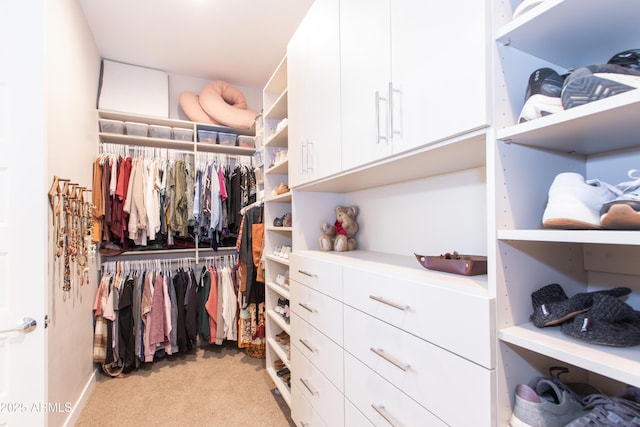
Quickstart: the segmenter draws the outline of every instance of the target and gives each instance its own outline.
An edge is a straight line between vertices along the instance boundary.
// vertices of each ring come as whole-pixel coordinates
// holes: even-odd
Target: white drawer
[[[348,399],[345,399],[345,426],[352,427],[372,427],[374,426]]]
[[[342,301],[342,269],[341,265],[331,262],[296,253],[292,253],[290,257],[290,278],[320,292]]]
[[[292,350],[292,362],[291,377],[292,385],[298,387],[304,397],[310,402],[312,407],[318,412],[328,426],[344,426],[344,394],[339,390],[310,362],[293,345]]]
[[[343,390],[343,349],[337,344],[297,315],[294,312],[291,317],[291,343],[310,361],[341,391]]]
[[[491,369],[495,366],[494,359],[495,336],[494,329],[494,302],[491,298],[434,285],[395,278],[391,275],[376,273],[363,269],[345,266],[343,270],[344,286],[344,303],[359,309],[389,323],[484,366]]]
[[[317,412],[313,408],[311,404],[303,395],[301,390],[294,384],[292,384],[291,391],[291,417],[292,419],[298,427],[327,427],[327,426]]]
[[[293,282],[291,286],[290,296],[291,294],[290,307],[292,311],[341,346],[343,334],[342,309],[343,303],[325,295],[297,282]]]
[[[432,427],[446,426],[446,424],[367,367],[349,354],[345,352],[345,395],[375,426],[386,426],[390,425],[407,427],[414,426],[423,427],[427,426]],[[460,401],[453,395],[450,403],[459,409]],[[477,426],[472,423],[467,426]]]
[[[478,426],[491,424],[494,381],[495,372],[482,367],[430,343],[350,307],[345,306],[344,320],[345,326],[344,344],[346,350],[358,359],[448,424],[454,426]],[[458,405],[451,402],[464,402],[465,411],[461,411]]]

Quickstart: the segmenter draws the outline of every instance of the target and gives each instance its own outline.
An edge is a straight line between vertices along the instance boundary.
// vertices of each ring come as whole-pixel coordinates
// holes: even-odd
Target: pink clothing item
[[[228,195],[226,189],[224,175],[222,168],[219,165],[218,170],[218,176],[220,189],[220,193],[221,201],[225,201],[227,199]]]
[[[205,304],[205,307],[209,317],[209,325],[211,333],[210,336],[209,343],[212,344],[216,342],[217,319],[218,313],[218,302],[217,285],[216,270],[211,267],[209,269],[211,284],[209,295],[209,297]]]
[[[144,350],[144,356],[145,362],[152,362],[155,352],[155,345],[151,344],[149,339],[151,330],[152,320],[151,316],[153,292],[152,287],[152,273],[148,273],[145,277],[145,281],[143,289],[142,300],[142,319],[144,326],[143,342]]]
[[[172,329],[171,320],[171,303],[168,286],[169,286],[169,279],[165,276],[163,281],[164,303],[164,316],[165,322],[164,326],[165,330],[165,338],[164,342],[165,352],[169,355],[173,354],[171,343],[169,338]]]

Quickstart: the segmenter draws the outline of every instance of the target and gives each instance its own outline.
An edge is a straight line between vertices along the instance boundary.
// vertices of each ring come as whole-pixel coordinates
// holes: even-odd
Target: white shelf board
[[[288,267],[289,265],[289,260],[275,255],[269,254],[266,256],[267,260],[270,260],[279,263]]]
[[[288,113],[288,91],[286,88],[278,97],[274,102],[272,106],[265,112],[264,117],[265,120],[282,119],[286,118]]]
[[[357,167],[313,182],[300,185],[294,188],[307,191],[332,192],[344,193],[404,182],[437,175],[480,167],[486,165],[486,129],[482,128],[464,135],[430,144]]]
[[[637,29],[637,18],[640,14],[640,2],[634,0],[546,0],[526,13],[506,24],[498,30],[497,41],[568,69],[594,64],[606,63],[612,56],[621,50],[635,48],[640,45],[639,33]]]
[[[266,367],[267,371],[269,375],[279,391],[280,391],[281,395],[289,407],[291,407],[291,392],[288,386],[283,382],[281,378],[277,376],[276,371],[271,367]]]
[[[498,230],[497,235],[499,240],[535,241],[554,242],[581,243],[609,244],[630,245],[636,245],[640,244],[640,231],[634,230],[561,230],[539,229],[533,229],[531,230]]]
[[[195,143],[191,141],[183,141],[159,138],[146,137],[140,136],[109,133],[100,132],[98,135],[101,143],[148,147],[168,149],[193,152]]]
[[[273,338],[269,337],[267,340],[267,345],[288,368],[291,369],[291,363],[286,352],[282,346]]]
[[[277,163],[272,166],[265,171],[265,174],[278,174],[282,175],[284,174],[288,174],[288,170],[289,164],[288,159],[285,159],[285,160]]]
[[[640,89],[631,91],[556,113],[527,122],[501,129],[497,131],[497,138],[504,141],[554,150],[588,155],[634,147],[640,145]]]
[[[264,144],[264,146],[269,147],[288,147],[288,123],[275,133],[269,137],[269,138]]]
[[[267,287],[282,297],[286,299],[290,299],[290,291],[283,287],[273,282],[267,282],[266,285]]]
[[[286,322],[283,317],[272,309],[270,309],[266,311],[268,318],[272,320],[283,330],[289,334],[290,334],[290,325],[286,323]]]
[[[291,202],[292,195],[291,191],[275,196],[270,196],[264,201],[268,202],[273,202],[286,203]]]
[[[268,231],[280,232],[281,233],[289,234],[293,231],[292,227],[283,227],[271,226],[267,226],[266,229]]]
[[[593,372],[640,388],[640,347],[615,348],[601,345],[591,344],[574,339],[563,334],[558,327],[538,328],[532,323],[528,323],[499,330],[499,337],[502,341],[507,342]]]

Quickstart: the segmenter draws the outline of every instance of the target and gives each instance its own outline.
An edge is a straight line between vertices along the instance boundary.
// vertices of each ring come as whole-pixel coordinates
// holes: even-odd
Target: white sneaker
[[[636,230],[640,229],[640,170],[633,169],[628,172],[628,176],[633,180],[616,185],[616,189],[621,193],[612,201],[608,202],[603,205],[600,211],[601,227],[609,229],[623,229]]]
[[[580,173],[566,172],[557,175],[549,188],[547,205],[543,215],[542,221],[545,228],[573,229],[596,229],[601,228],[600,211],[604,204],[613,200],[618,196],[612,186],[597,180],[586,181]]]

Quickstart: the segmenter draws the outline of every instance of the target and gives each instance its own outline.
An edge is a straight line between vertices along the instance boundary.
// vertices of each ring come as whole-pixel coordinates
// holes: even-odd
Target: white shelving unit
[[[532,292],[550,283],[559,283],[569,295],[621,286],[633,289],[626,302],[636,309],[640,308],[637,259],[640,232],[615,230],[544,230],[541,223],[550,184],[558,173],[577,172],[589,179],[596,178],[614,184],[628,179],[626,173],[640,161],[640,90],[635,90],[580,106],[521,124],[515,124],[521,108],[529,75],[538,68],[549,67],[561,74],[588,65],[605,63],[616,53],[640,46],[640,31],[632,21],[640,12],[640,3],[630,0],[601,1],[547,0],[516,19],[510,20],[512,6],[503,3],[495,15],[503,18],[496,31],[496,72],[494,85],[496,105],[495,179],[496,245],[497,334],[499,341],[498,361],[497,424],[504,425],[511,414],[515,387],[519,383],[527,383],[533,376],[547,375],[549,366],[562,365],[570,367],[570,376],[562,379],[592,383],[608,394],[616,394],[626,385],[640,386],[640,351],[637,347],[617,348],[594,344],[565,336],[558,327],[537,328],[530,321]]]
[[[286,212],[291,213],[292,195],[290,191],[283,194],[274,195],[272,191],[282,183],[288,185],[288,174],[289,162],[287,156],[281,156],[276,160],[276,152],[288,150],[288,126],[285,122],[288,118],[287,61],[286,56],[278,66],[263,90],[263,120],[264,124],[263,135],[264,144],[262,148],[264,162],[265,246],[266,259],[265,266],[266,287],[265,292],[267,345],[266,350],[266,362],[267,370],[287,404],[291,407],[291,386],[277,375],[274,365],[274,361],[281,360],[291,372],[290,350],[276,340],[275,336],[283,331],[290,336],[290,326],[283,316],[274,310],[280,300],[290,302],[289,290],[275,282],[289,277],[289,260],[273,253],[276,248],[292,244],[292,227],[274,226],[274,219],[283,217]]]

